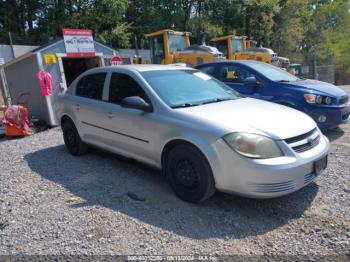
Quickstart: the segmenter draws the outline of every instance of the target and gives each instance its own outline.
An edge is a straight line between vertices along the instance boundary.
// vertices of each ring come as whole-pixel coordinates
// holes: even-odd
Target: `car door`
[[[97,72],[82,77],[77,83],[75,90],[75,100],[73,105],[76,117],[78,123],[76,123],[79,127],[78,129],[83,140],[95,144],[99,144],[102,142],[104,135],[98,127],[102,125],[102,121],[101,117],[104,113],[103,106],[103,93],[106,82],[107,72]]]
[[[103,123],[103,128],[107,131],[105,139],[107,143],[107,146],[112,146],[114,151],[115,151],[135,157],[147,162],[150,162],[149,156],[150,156],[153,149],[154,126],[153,119],[153,113],[145,112],[140,110],[121,107],[120,103],[123,98],[134,96],[139,96],[147,102],[152,103],[141,86],[133,77],[125,73],[112,72],[110,78],[108,89],[108,106],[105,107],[105,116]]]

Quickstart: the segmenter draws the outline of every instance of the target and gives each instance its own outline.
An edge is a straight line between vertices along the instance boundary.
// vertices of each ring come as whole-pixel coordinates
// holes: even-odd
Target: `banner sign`
[[[95,56],[94,42],[93,41],[92,30],[84,29],[62,29],[66,51],[68,57],[74,57],[91,56]]]

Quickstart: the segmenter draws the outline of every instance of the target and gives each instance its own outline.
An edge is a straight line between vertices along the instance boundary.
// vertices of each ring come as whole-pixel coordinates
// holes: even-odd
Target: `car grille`
[[[268,183],[250,184],[249,186],[252,191],[259,193],[270,193],[287,191],[291,190],[297,187],[294,181],[286,181],[288,182],[274,183]]]
[[[319,144],[320,140],[320,136],[319,132],[316,128],[306,133],[295,137],[289,138],[284,140],[295,152],[300,153],[304,152],[313,148]]]
[[[348,101],[349,100],[347,95],[342,96],[339,100],[339,104],[341,105],[347,103]]]

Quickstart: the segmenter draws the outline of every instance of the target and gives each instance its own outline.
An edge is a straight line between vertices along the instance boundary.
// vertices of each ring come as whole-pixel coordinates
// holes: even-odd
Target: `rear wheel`
[[[74,124],[71,120],[68,120],[63,123],[62,128],[63,132],[63,136],[65,144],[69,152],[73,155],[81,155],[87,152],[88,148],[88,146],[83,142],[82,141],[76,128]]]
[[[165,174],[172,188],[177,196],[183,200],[194,203],[202,201],[212,196],[215,191],[215,183],[209,163],[203,154],[193,146],[185,144],[181,144],[176,146],[170,150],[165,159]]]

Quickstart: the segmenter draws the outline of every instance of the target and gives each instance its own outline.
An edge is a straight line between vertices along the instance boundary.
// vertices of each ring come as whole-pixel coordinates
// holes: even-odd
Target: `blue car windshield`
[[[253,68],[255,70],[269,79],[273,81],[280,82],[290,82],[299,80],[299,78],[289,73],[288,72],[277,67],[269,64],[263,63],[256,62],[252,63],[249,63],[249,67]]]
[[[212,103],[236,99],[241,95],[221,82],[202,72],[195,70],[157,70],[155,71],[147,71],[141,73],[144,78],[166,104],[173,108],[196,106],[208,103]]]

